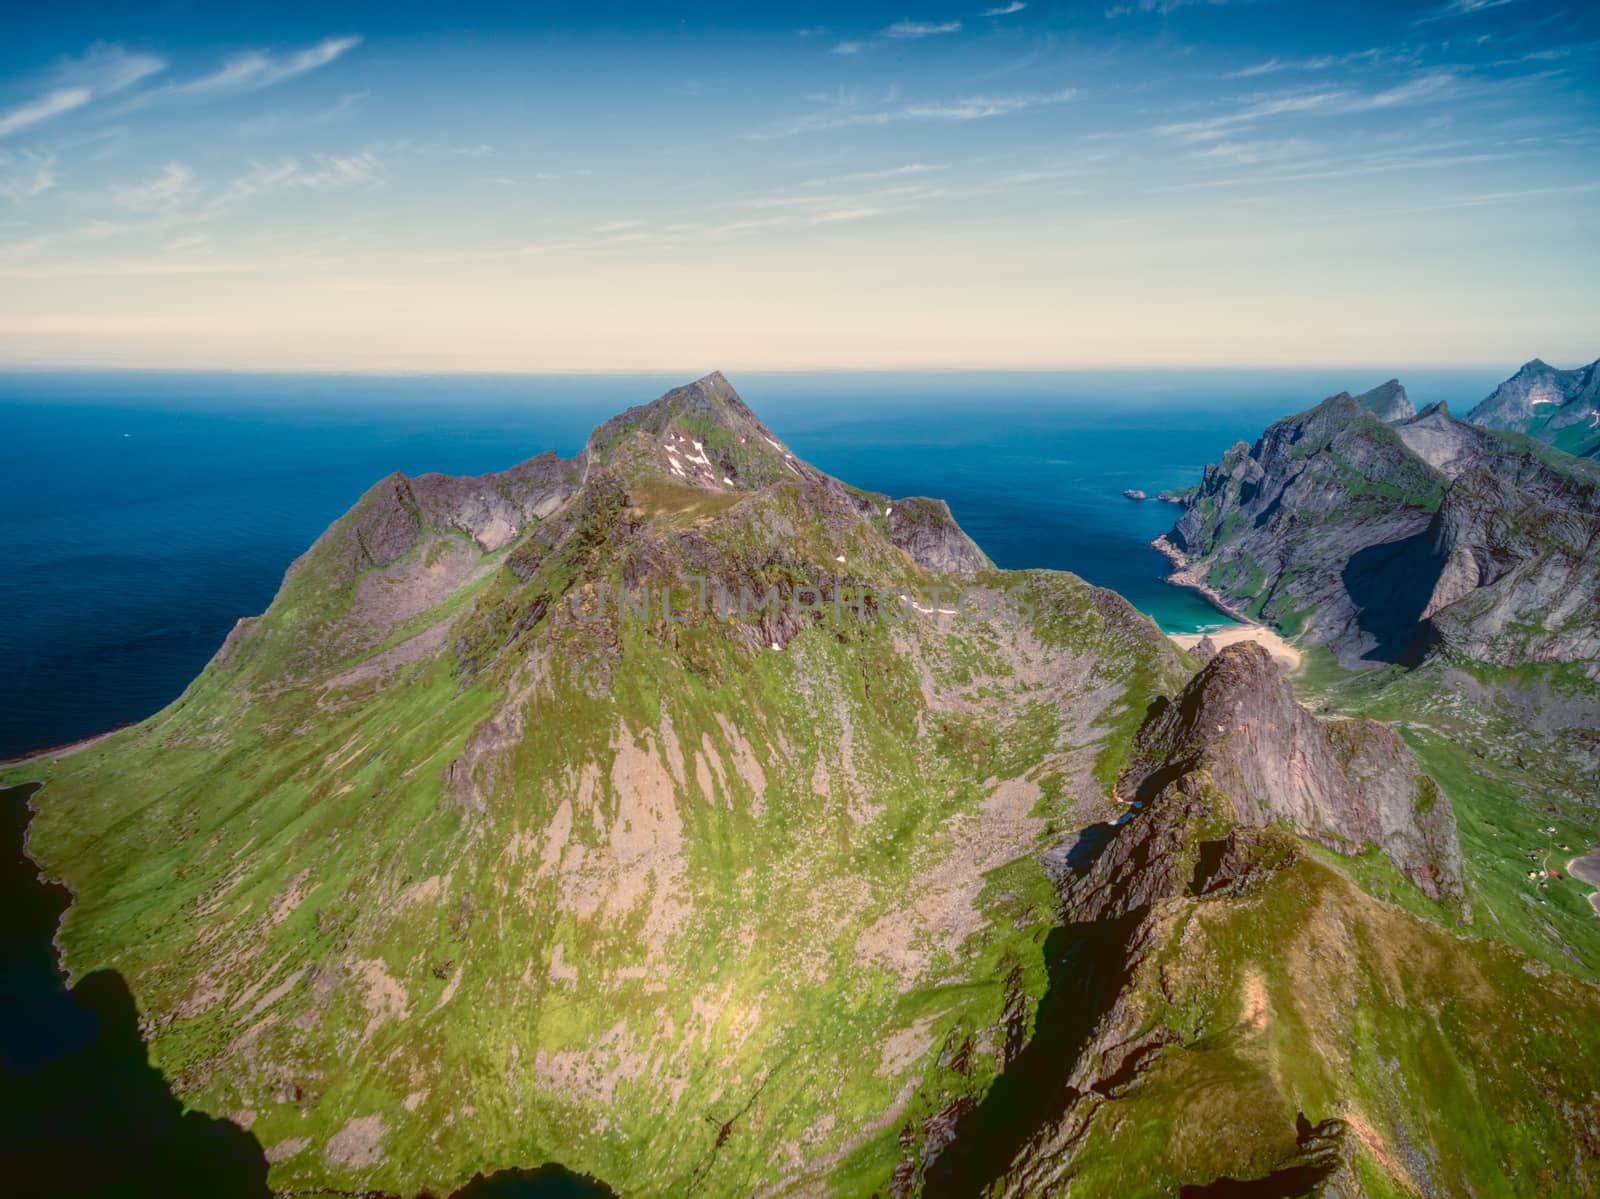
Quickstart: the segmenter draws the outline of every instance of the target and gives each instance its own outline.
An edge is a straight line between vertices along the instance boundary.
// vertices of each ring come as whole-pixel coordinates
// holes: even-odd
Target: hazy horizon
[[[1534,355],[1568,365],[1593,358],[1600,168],[1599,11],[1532,0],[1322,6],[1146,0],[1090,7],[1031,3],[775,7],[704,3],[668,15],[647,4],[576,10],[307,7],[138,11],[78,2],[19,14],[0,59],[0,363],[34,366],[401,371],[792,370],[1290,366],[1338,361],[1519,364]]]

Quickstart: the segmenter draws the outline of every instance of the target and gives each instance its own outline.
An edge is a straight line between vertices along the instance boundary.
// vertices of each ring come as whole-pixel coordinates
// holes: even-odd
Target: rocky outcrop
[[[1407,449],[1400,436],[1355,398],[1341,392],[1311,410],[1273,424],[1254,445],[1236,442],[1184,500],[1184,513],[1166,538],[1189,559],[1187,577],[1216,591],[1228,607],[1324,643],[1349,667],[1403,655],[1425,595],[1395,594],[1389,578],[1412,579],[1411,559],[1427,554],[1425,534],[1447,484],[1446,478]]]
[[[885,504],[890,541],[904,551],[922,568],[937,573],[965,574],[987,569],[991,564],[986,556],[958,525],[945,501],[920,497],[912,497]]]
[[[1357,397],[1335,396],[1309,411],[1274,424],[1252,447],[1238,442],[1183,500],[1184,513],[1166,539],[1187,557],[1181,581],[1204,586],[1251,617],[1326,645],[1347,669],[1389,662],[1413,664],[1441,651],[1507,666],[1529,661],[1595,662],[1600,656],[1600,602],[1594,548],[1600,541],[1600,467],[1522,439],[1456,420],[1441,403],[1414,414],[1397,383]]]
[[[1468,421],[1493,429],[1526,434],[1578,456],[1600,455],[1600,359],[1578,369],[1560,370],[1536,358],[1525,365],[1468,413]]]
[[[1506,666],[1545,661],[1600,661],[1600,512],[1594,505],[1600,489],[1582,489],[1583,503],[1562,504],[1543,500],[1534,492],[1508,483],[1484,466],[1477,466],[1457,478],[1430,527],[1431,549],[1441,567],[1421,617],[1430,641],[1465,656]]]
[[[1195,820],[1215,822],[1218,839],[1233,829],[1283,825],[1340,853],[1360,853],[1371,845],[1381,849],[1418,888],[1434,899],[1457,901],[1462,897],[1462,868],[1453,809],[1434,781],[1418,772],[1407,746],[1390,727],[1361,719],[1323,722],[1295,702],[1290,686],[1264,649],[1252,643],[1237,643],[1221,651],[1174,701],[1161,705],[1149,716],[1136,738],[1133,757],[1118,782],[1119,794],[1156,811],[1177,803]],[[1186,856],[1180,853],[1171,868],[1194,879]],[[1171,824],[1170,819],[1134,820],[1130,824]]]
[[[502,472],[473,477],[460,477],[429,473],[412,479],[397,471],[376,484],[291,567],[291,572],[309,561],[336,562],[343,578],[351,578],[370,568],[386,566],[420,544],[428,532],[457,533],[470,538],[483,552],[503,549],[527,527],[548,516],[570,497],[579,483],[578,465],[547,452]]]
[[[1360,405],[1385,423],[1396,423],[1414,416],[1416,411],[1399,379],[1391,379],[1355,398]]]

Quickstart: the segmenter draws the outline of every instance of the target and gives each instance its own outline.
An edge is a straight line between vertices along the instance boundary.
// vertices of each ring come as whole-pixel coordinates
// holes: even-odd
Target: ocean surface
[[[572,455],[599,421],[686,380],[680,375],[384,376],[41,371],[0,373],[0,684],[0,758],[78,738],[147,716],[174,699],[211,656],[236,618],[264,610],[289,563],[374,482],[391,471],[473,473],[503,469],[546,448]],[[1163,584],[1167,564],[1147,543],[1173,523],[1175,507],[1123,498],[1125,487],[1155,492],[1191,483],[1234,442],[1341,389],[1366,390],[1393,374],[1380,369],[1005,373],[742,373],[731,380],[751,406],[802,458],[851,483],[895,495],[937,495],[998,566],[1064,568],[1121,593],[1170,632],[1196,631],[1227,622],[1195,594]],[[1401,376],[1417,406],[1444,399],[1459,413],[1488,393],[1506,371],[1408,371]]]

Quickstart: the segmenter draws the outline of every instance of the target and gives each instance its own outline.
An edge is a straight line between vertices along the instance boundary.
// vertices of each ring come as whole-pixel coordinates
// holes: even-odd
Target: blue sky
[[[469,370],[1250,364],[1576,363],[1600,354],[1600,14],[1592,4],[1473,0],[1408,5],[1144,0],[1091,4],[984,0],[907,6],[283,4],[16,5],[0,18],[0,361],[209,367]]]

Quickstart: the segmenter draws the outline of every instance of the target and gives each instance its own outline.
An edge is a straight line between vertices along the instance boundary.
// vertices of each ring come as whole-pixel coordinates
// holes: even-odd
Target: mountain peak
[[[1392,423],[1412,417],[1415,413],[1415,409],[1399,379],[1392,378],[1384,383],[1354,398],[1365,408],[1387,423]]]
[[[809,466],[798,460],[741,398],[723,374],[715,372],[672,390],[645,404],[634,406],[594,428],[584,451],[592,464],[610,465],[619,454],[633,466],[647,465],[675,482],[714,489],[759,486],[786,478],[808,479],[817,475]]]

